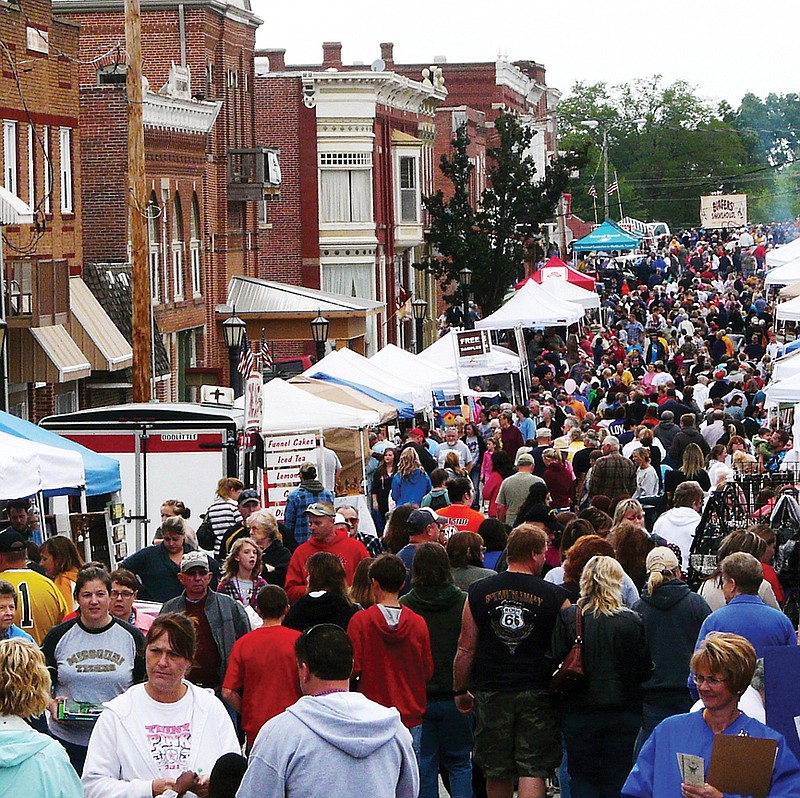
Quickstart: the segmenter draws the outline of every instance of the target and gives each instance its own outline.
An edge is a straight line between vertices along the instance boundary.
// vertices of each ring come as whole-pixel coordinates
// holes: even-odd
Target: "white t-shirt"
[[[135,721],[144,727],[144,733],[153,760],[161,776],[166,778],[175,777],[188,770],[191,757],[192,742],[191,733],[194,708],[194,703],[191,691],[187,689],[186,695],[175,703],[162,703],[154,700],[143,690],[140,698],[142,703],[134,704],[141,711]]]

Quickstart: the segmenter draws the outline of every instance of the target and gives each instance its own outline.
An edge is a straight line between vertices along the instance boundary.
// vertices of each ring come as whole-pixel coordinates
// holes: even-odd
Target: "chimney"
[[[393,53],[393,42],[385,42],[380,44],[381,58],[386,64],[387,69],[391,70],[394,66]]]
[[[341,42],[324,42],[322,46],[323,48],[323,59],[322,68],[325,69],[333,67],[339,69],[342,65],[341,54],[342,46]]]
[[[257,50],[254,54],[258,57],[266,57],[268,61],[269,72],[281,72],[285,71],[285,59],[286,49],[265,49],[263,50]]]

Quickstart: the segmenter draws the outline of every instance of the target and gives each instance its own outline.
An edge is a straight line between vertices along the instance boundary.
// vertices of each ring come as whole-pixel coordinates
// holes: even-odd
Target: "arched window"
[[[151,286],[151,301],[155,304],[159,304],[161,300],[161,286],[159,264],[160,257],[159,222],[162,210],[159,206],[155,192],[152,192],[146,209],[147,213],[147,222],[149,253],[149,262]]]
[[[201,275],[202,271],[201,256],[201,232],[199,206],[197,195],[193,193],[192,201],[190,227],[190,247],[192,292],[193,296],[202,296],[202,286]]]
[[[183,256],[184,251],[183,232],[183,218],[181,206],[180,195],[176,192],[174,198],[172,224],[172,258],[174,299],[183,299],[184,293]]]

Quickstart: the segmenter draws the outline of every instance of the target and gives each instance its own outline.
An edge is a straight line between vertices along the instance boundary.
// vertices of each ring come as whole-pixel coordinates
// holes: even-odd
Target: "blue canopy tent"
[[[415,415],[414,408],[412,404],[383,393],[376,389],[369,387],[322,372],[317,372],[313,374],[313,379],[329,382],[345,386],[355,390],[378,401],[394,406],[397,410],[398,418],[409,419],[413,419]]]
[[[121,489],[120,465],[118,461],[95,452],[77,443],[10,414],[0,411],[0,430],[20,438],[59,448],[78,452],[83,458],[86,483],[86,494],[89,496],[116,492]]]
[[[573,251],[578,252],[609,250],[633,250],[639,247],[641,236],[626,231],[611,220],[607,220],[585,237],[573,242],[572,247]]]

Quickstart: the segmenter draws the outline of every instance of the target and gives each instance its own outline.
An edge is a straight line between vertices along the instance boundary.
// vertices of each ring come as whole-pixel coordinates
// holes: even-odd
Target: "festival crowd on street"
[[[197,529],[189,525],[190,512],[165,484],[160,527],[152,544],[130,555],[113,571],[84,559],[70,537],[51,537],[39,548],[30,539],[36,517],[28,500],[11,501],[0,540],[0,795],[126,798],[185,795],[206,798],[366,795],[376,798],[513,798],[541,798],[558,791],[563,798],[718,798],[741,795],[800,798],[800,739],[771,728],[773,661],[797,668],[800,589],[798,477],[800,458],[788,416],[765,401],[774,363],[794,341],[794,332],[776,335],[774,295],[764,285],[767,252],[800,236],[800,221],[724,231],[689,230],[653,242],[632,261],[601,252],[577,267],[597,274],[601,308],[581,326],[530,331],[526,338],[531,387],[525,402],[512,405],[502,379],[479,380],[469,414],[438,430],[418,419],[395,434],[372,430],[365,504],[337,501],[333,487],[340,464],[332,451],[301,466],[282,521],[262,505],[262,494],[233,477],[221,478]],[[779,701],[800,709],[795,680],[786,679]],[[721,767],[722,749],[745,766]],[[444,336],[455,319],[446,313],[439,322]]]

